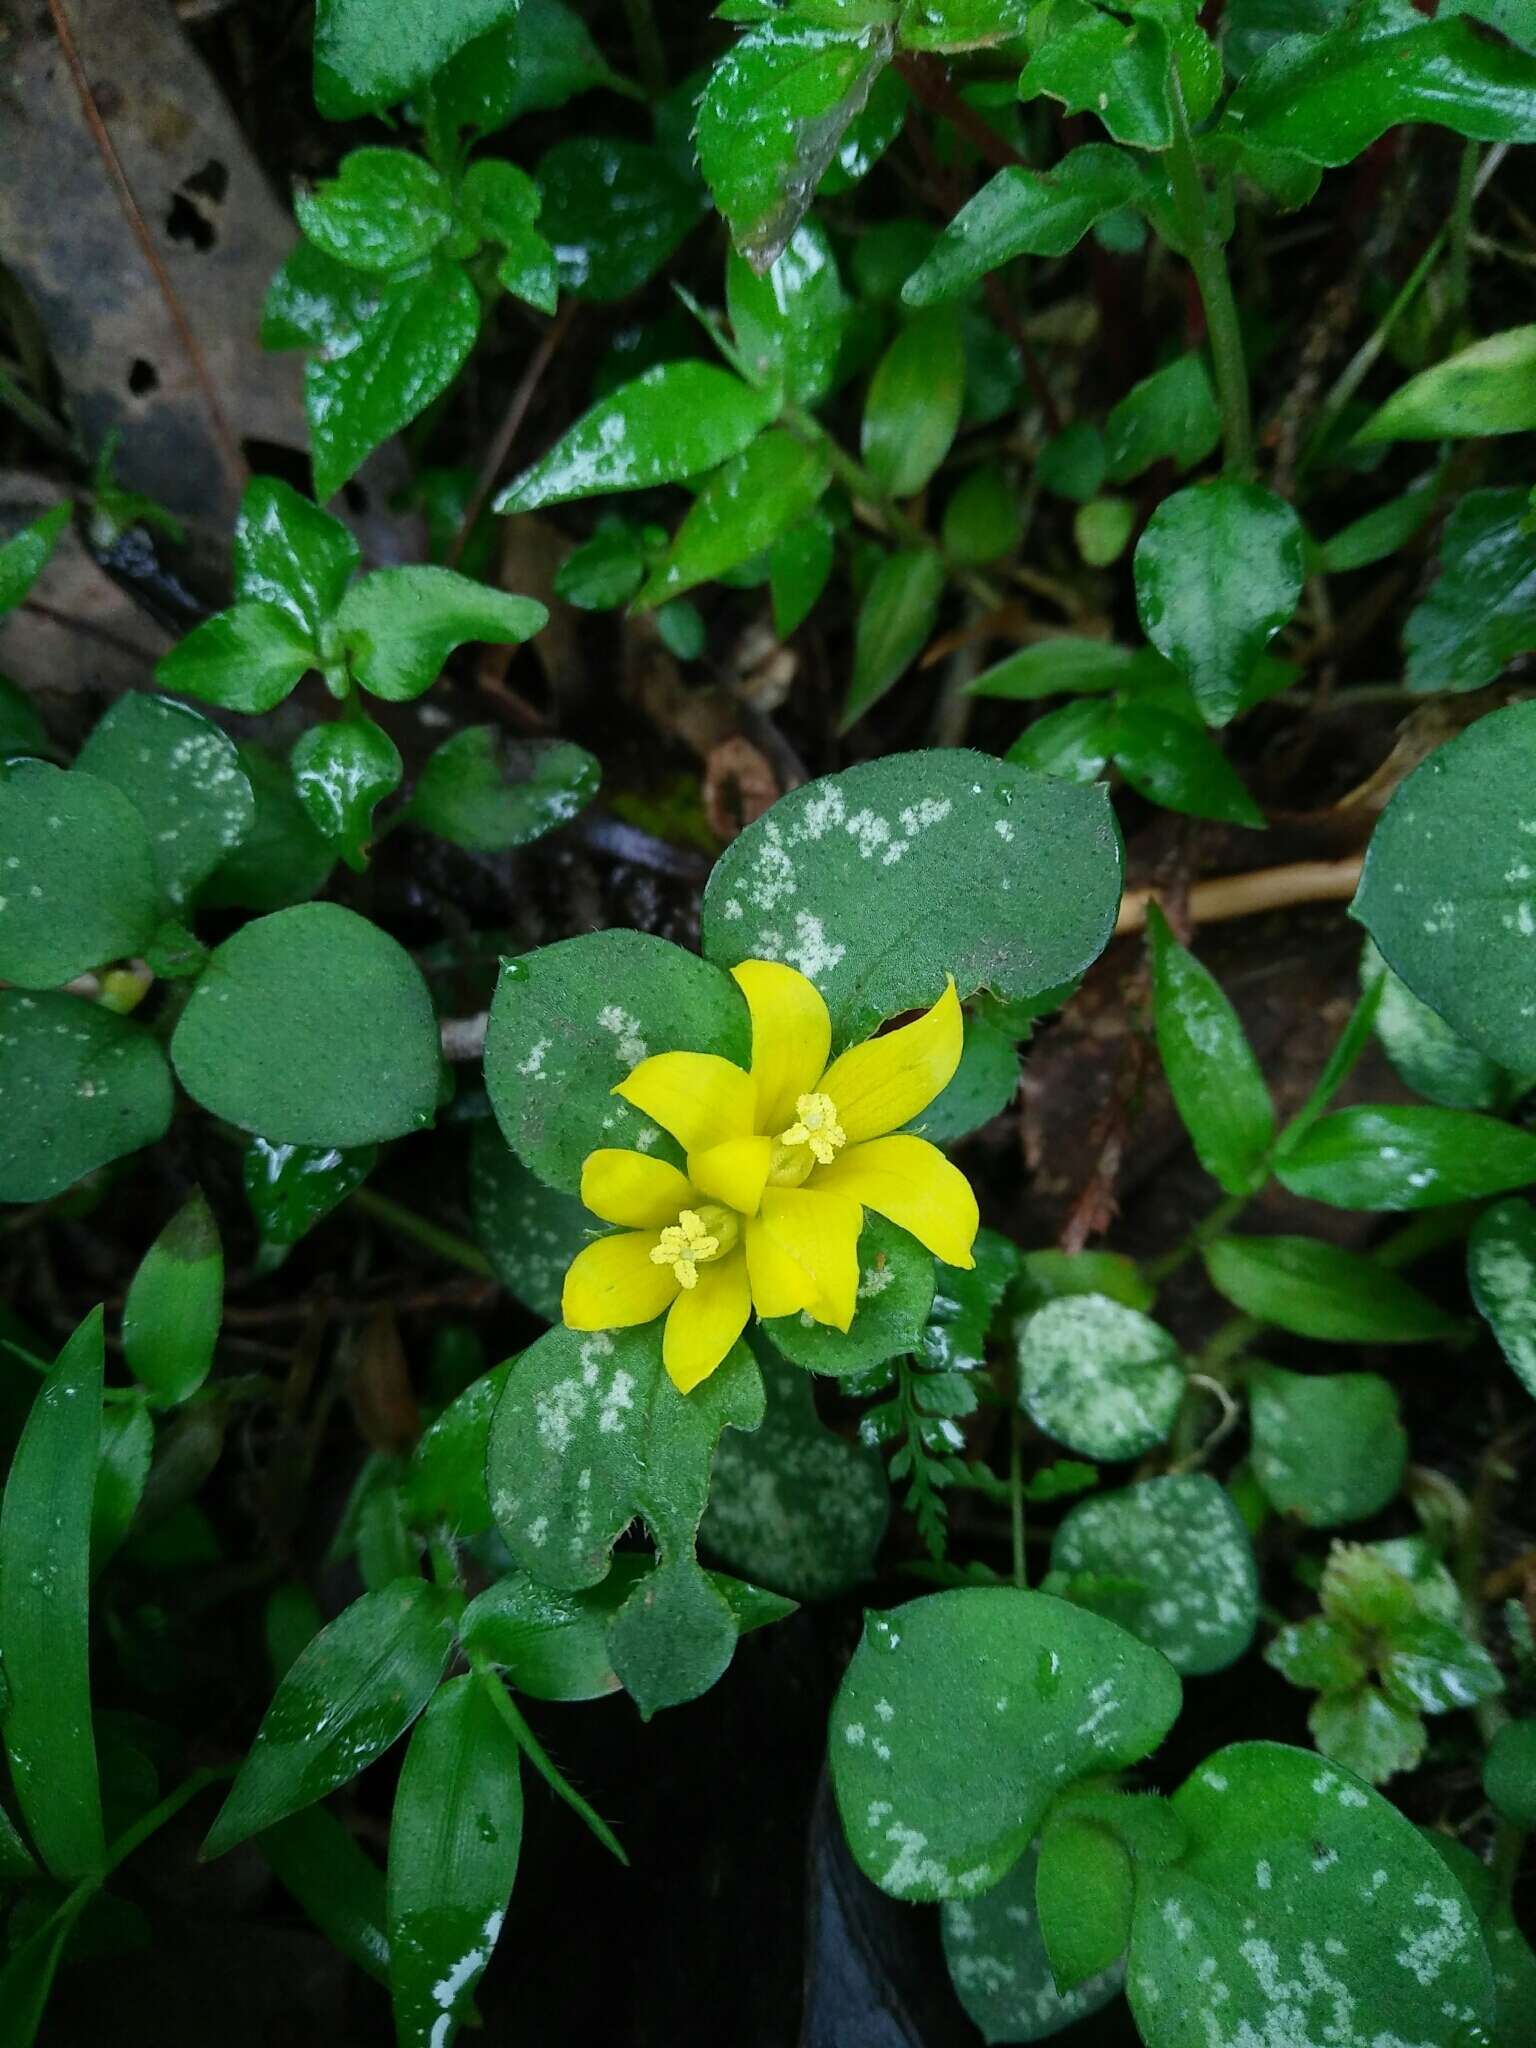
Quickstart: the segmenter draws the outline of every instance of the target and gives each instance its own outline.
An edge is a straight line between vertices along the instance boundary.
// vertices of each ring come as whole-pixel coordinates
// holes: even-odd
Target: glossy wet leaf
[[[257,600],[244,600],[198,625],[155,664],[155,681],[168,690],[195,696],[228,710],[258,715],[274,709],[319,661],[308,631],[296,623],[285,608]]]
[[[1149,800],[1168,810],[1262,830],[1265,817],[1218,745],[1202,727],[1173,714],[1138,705],[1122,705],[1116,713],[1110,738],[1113,759],[1128,783]]]
[[[628,297],[661,269],[700,214],[698,187],[683,178],[660,150],[643,143],[613,136],[575,135],[557,143],[539,162],[537,176],[544,195],[538,231],[553,248],[561,284],[579,298],[604,303]]]
[[[1291,1192],[1345,1209],[1404,1211],[1433,1207],[1505,1192],[1536,1180],[1536,1134],[1472,1112],[1416,1105],[1404,1107],[1359,1107],[1336,1112],[1313,1124],[1295,1145],[1283,1148],[1276,1164],[1276,1175]]]
[[[446,1523],[461,1540],[481,1535],[493,1526],[486,1480],[487,1450],[492,1416],[515,1359],[509,1359],[474,1379],[444,1407],[414,1446],[401,1487],[404,1506],[413,1527],[426,1528],[438,1523]]]
[[[387,1985],[389,1964],[384,1874],[352,1834],[324,1805],[312,1804],[259,1834],[254,1845],[279,1879],[330,1942],[355,1966]]]
[[[495,509],[503,513],[526,511],[567,500],[682,481],[718,466],[744,449],[767,422],[768,408],[763,396],[726,371],[699,361],[660,363],[609,394],[582,416],[542,459],[516,479],[496,500]]]
[[[931,548],[884,556],[863,597],[856,624],[853,671],[840,725],[845,731],[873,706],[909,668],[932,636],[947,577],[942,557]]]
[[[1461,1843],[1435,1829],[1425,1829],[1424,1838],[1445,1861],[1476,1911],[1493,1967],[1497,2001],[1497,2022],[1490,2037],[1494,2048],[1522,2048],[1536,2021],[1536,1954],[1514,1916],[1511,1899],[1506,1898],[1488,1866]],[[1492,13],[1499,0],[1482,0],[1478,10]]]
[[[1201,355],[1188,352],[1136,384],[1111,410],[1104,426],[1104,441],[1108,475],[1114,482],[1128,482],[1159,460],[1170,459],[1179,471],[1196,465],[1214,450],[1220,437],[1220,418],[1208,370]]]
[[[1401,1486],[1408,1446],[1395,1391],[1387,1381],[1372,1373],[1299,1374],[1266,1365],[1255,1369],[1249,1379],[1253,1470],[1265,1495],[1274,1507],[1311,1527],[1334,1527],[1369,1518],[1391,1502]]]
[[[210,1370],[222,1318],[224,1258],[217,1224],[200,1189],[192,1195],[160,1233],[136,1269],[125,1298],[122,1315],[122,1339],[125,1359],[136,1380],[169,1404],[186,1400],[202,1383]]]
[[[1223,725],[1245,706],[1258,660],[1278,630],[1293,616],[1305,579],[1303,533],[1293,509],[1271,492],[1256,485],[1223,479],[1176,492],[1158,506],[1137,544],[1134,561],[1138,614],[1149,639],[1183,673],[1208,724]]]
[[[81,1890],[68,1895],[57,1912],[48,1916],[12,1948],[0,1974],[0,2041],[4,2048],[31,2048],[43,2023],[57,1968],[88,1902],[101,1895]]]
[[[992,1888],[975,1899],[945,1901],[941,1918],[945,1959],[957,1997],[988,2043],[1029,2043],[1051,2039],[1073,2023],[1102,2009],[1120,1994],[1124,1967],[1115,1967],[1063,1994],[1057,1987],[1040,1929],[1036,1905],[1037,1844],[1032,1844],[1017,1865]]]
[[[1236,1012],[1213,976],[1172,934],[1155,904],[1147,913],[1154,974],[1156,1036],[1160,1057],[1177,1107],[1202,1164],[1228,1193],[1252,1193],[1269,1175],[1269,1155],[1275,1141],[1275,1120],[1269,1090]]]
[[[1019,498],[1006,470],[998,463],[985,463],[972,470],[956,489],[945,508],[942,536],[944,548],[954,561],[981,566],[1010,553],[1019,543],[1023,533]]]
[[[514,1691],[532,1698],[564,1702],[602,1698],[622,1688],[608,1648],[608,1627],[641,1575],[652,1568],[651,1559],[629,1551],[615,1556],[609,1575],[595,1587],[557,1592],[521,1570],[506,1573],[468,1604],[461,1625],[461,1640],[469,1653],[486,1659],[504,1671]]]
[[[509,962],[502,970],[491,1012],[485,1055],[486,1084],[501,1132],[526,1166],[554,1187],[577,1193],[583,1159],[599,1146],[636,1149],[673,1157],[657,1126],[611,1091],[630,1070],[650,1054],[678,1050],[716,1053],[743,1066],[749,1065],[749,1023],[745,1004],[734,982],[717,968],[657,937],[612,930],[569,939]]]
[[[1519,433],[1536,426],[1536,326],[1522,326],[1487,337],[1412,377],[1372,415],[1356,436],[1357,443],[1368,445],[1399,440],[1442,440]]]
[[[311,899],[325,884],[336,862],[333,848],[318,834],[297,796],[288,763],[255,742],[247,742],[238,749],[239,764],[250,785],[255,805],[254,819],[239,847],[226,857],[197,893],[198,905],[272,911]]]
[[[1468,1239],[1468,1278],[1474,1303],[1492,1331],[1509,1365],[1529,1393],[1536,1400],[1536,1209],[1527,1201],[1513,1199],[1490,1206],[1477,1220]]]
[[[0,1122],[0,1202],[37,1202],[61,1193],[86,1174],[163,1137],[172,1117],[173,1093],[170,1071],[158,1041],[143,1025],[84,1000],[59,993],[29,994],[0,988],[0,1095],[6,1106]]]
[[[763,1414],[762,1380],[748,1350],[739,1344],[716,1371],[687,1397],[678,1393],[662,1367],[660,1323],[590,1334],[556,1326],[524,1353],[511,1373],[493,1418],[487,1469],[493,1513],[514,1560],[543,1583],[564,1591],[595,1585],[605,1577],[614,1543],[637,1514],[646,1520],[663,1563],[689,1559],[707,1498],[710,1463],[723,1428],[755,1429]]]
[[[423,565],[375,571],[352,586],[339,608],[336,621],[351,669],[362,688],[389,701],[408,701],[431,687],[453,650],[471,641],[516,645],[540,630],[548,619],[545,608],[532,599],[508,594],[442,567]]]
[[[889,1495],[881,1454],[822,1425],[817,1416],[812,1383],[803,1374],[760,1354],[767,1396],[766,1414],[760,1429],[750,1434],[731,1431],[722,1436],[714,1461],[708,1506],[700,1530],[700,1545],[753,1580],[799,1600],[826,1599],[848,1590],[870,1577],[889,1514]]]
[[[1130,23],[1081,4],[1053,15],[1019,82],[1021,98],[1044,93],[1059,100],[1069,114],[1093,111],[1114,140],[1150,150],[1166,150],[1173,140],[1173,117],[1169,91],[1170,45],[1161,23],[1144,10]]]
[[[449,127],[469,127],[488,135],[528,112],[560,107],[577,94],[612,83],[614,76],[577,12],[561,0],[525,0],[494,29],[477,37],[437,72],[432,89],[436,118]]]
[[[1251,1540],[1239,1513],[1222,1487],[1206,1474],[1180,1474],[1147,1480],[1085,1501],[1070,1510],[1056,1529],[1051,1548],[1051,1590],[1116,1622],[1164,1654],[1181,1674],[1203,1674],[1227,1668],[1248,1650],[1258,1619],[1258,1579]]]
[[[99,1871],[105,1854],[102,1809],[91,1708],[89,1661],[89,1581],[91,1513],[98,1457],[104,1360],[103,1316],[94,1309],[68,1340],[35,1396],[13,1456],[0,1512],[0,1624],[6,1691],[3,1736],[18,1807],[39,1856],[54,1877],[70,1881]]]
[[[789,638],[808,617],[824,591],[832,571],[835,555],[835,532],[825,515],[819,512],[784,534],[769,554],[771,604],[774,630],[781,641]]]
[[[608,1644],[615,1671],[645,1720],[666,1707],[684,1704],[702,1695],[723,1675],[734,1653],[738,1631],[732,1610],[722,1591],[691,1557],[679,1555],[638,1580],[609,1627]]]
[[[129,1534],[145,1490],[155,1443],[155,1427],[143,1401],[113,1403],[102,1414],[97,1470],[92,1503],[90,1544],[92,1577],[98,1575]]]
[[[1211,1284],[1241,1311],[1296,1334],[1328,1341],[1365,1344],[1443,1341],[1456,1335],[1459,1325],[1418,1289],[1382,1264],[1322,1241],[1300,1236],[1247,1237],[1226,1236],[1205,1247],[1204,1258]]]
[[[257,1135],[246,1148],[242,1171],[244,1188],[264,1247],[287,1248],[303,1237],[366,1180],[378,1157],[372,1145],[349,1149],[273,1143]]]
[[[847,1333],[801,1314],[765,1320],[761,1326],[779,1353],[803,1369],[838,1379],[859,1374],[919,1344],[935,1294],[935,1261],[910,1235],[867,1210],[858,1244],[859,1279],[853,1319]]]
[[[1288,38],[1271,48],[1248,74],[1224,113],[1224,121],[1265,146],[1289,150],[1325,167],[1343,165],[1359,155],[1388,129],[1409,122],[1429,122],[1482,141],[1520,142],[1536,138],[1536,58],[1480,34],[1466,19],[1425,20],[1408,0],[1373,0],[1324,35]]]
[[[1008,1001],[1036,996],[1074,980],[1108,942],[1120,894],[1120,847],[1104,791],[1075,789],[963,748],[896,755],[812,782],[786,796],[737,838],[717,862],[705,893],[702,940],[706,956],[727,966],[748,958],[784,958],[815,981],[831,1011],[836,1046],[865,1037],[885,1018],[934,1002],[952,972],[962,999],[984,986]]]
[[[497,852],[531,842],[575,818],[597,792],[600,764],[585,749],[565,741],[515,741],[493,725],[466,728],[437,748],[424,764],[403,816],[411,823],[472,851]]]
[[[308,904],[253,921],[215,949],[175,1030],[171,1050],[178,1075],[190,1094],[213,1114],[277,1143],[355,1148],[426,1126],[435,1109],[440,1068],[437,1027],[425,981],[400,944],[356,913],[333,904]]]
[[[1011,165],[996,173],[956,214],[926,257],[905,281],[901,296],[908,306],[925,306],[959,297],[989,272],[1022,255],[1053,257],[1067,254],[1096,224],[1139,198],[1146,176],[1134,159],[1104,143],[1088,143],[1066,153],[1049,173]]]
[[[1503,1816],[1525,1830],[1536,1827],[1536,1719],[1510,1720],[1498,1729],[1484,1762],[1483,1779],[1488,1798]]]
[[[1079,1777],[1124,1769],[1157,1747],[1179,1711],[1181,1682],[1166,1660],[1111,1623],[1048,1596],[1006,1587],[943,1592],[870,1617],[834,1702],[828,1744],[832,1779],[848,1843],[862,1871],[886,1892],[906,1900],[970,1899],[1002,1880],[1022,1856],[1054,1795]]]
[[[823,226],[810,217],[800,223],[768,271],[760,274],[732,249],[727,254],[726,303],[736,344],[749,374],[772,393],[804,407],[817,404],[832,386],[847,317],[847,305],[834,252]]]
[[[295,211],[302,231],[315,246],[336,261],[362,271],[383,272],[402,269],[427,257],[452,226],[452,196],[439,171],[409,150],[367,147],[354,150],[342,159],[335,177],[295,196]]]
[[[1532,532],[1530,492],[1512,487],[1469,491],[1452,511],[1441,536],[1439,574],[1408,616],[1403,631],[1408,687],[1421,691],[1472,690],[1492,682],[1515,657],[1536,650],[1536,532]]]
[[[444,2048],[467,2013],[472,1992],[496,1945],[516,1875],[523,1817],[518,1743],[491,1694],[496,1680],[471,1672],[441,1686],[412,1733],[394,1800],[389,1835],[387,1894],[391,1991],[400,2048]]]
[[[364,715],[312,726],[296,742],[291,758],[295,789],[317,831],[335,846],[351,868],[363,869],[374,832],[373,815],[377,804],[397,789],[404,770],[400,755],[389,735]]]
[[[28,989],[47,989],[142,949],[159,923],[159,898],[150,834],[136,805],[113,784],[90,774],[62,770],[39,760],[25,759],[0,767],[0,978]]]
[[[558,1191],[536,1178],[514,1153],[493,1124],[481,1124],[472,1137],[469,1162],[469,1199],[476,1237],[508,1291],[544,1322],[559,1321],[561,1290],[566,1269],[598,1225],[575,1197]]]
[[[792,22],[768,22],[749,30],[714,67],[700,103],[695,133],[700,167],[739,251],[758,271],[765,271],[784,250],[852,120],[862,111],[893,50],[890,28],[877,23],[849,36]]]
[[[1521,1073],[1536,1071],[1536,807],[1529,799],[1536,767],[1536,705],[1519,704],[1491,714],[1429,756],[1395,792],[1372,836],[1353,913],[1366,927],[1392,969],[1462,1037],[1504,1066]]]
[[[71,520],[71,507],[67,502],[54,506],[0,544],[0,618],[22,603],[50,557],[60,535]]]
[[[1526,1077],[1511,1072],[1461,1037],[1388,968],[1374,944],[1368,939],[1362,952],[1360,975],[1363,989],[1379,976],[1383,984],[1374,1020],[1375,1033],[1395,1072],[1414,1092],[1441,1107],[1507,1112],[1525,1091]]]
[[[1031,701],[1060,694],[1095,694],[1130,685],[1149,670],[1166,672],[1166,664],[1150,649],[1133,649],[1113,642],[1059,634],[1025,647],[986,670],[967,686],[969,694],[1018,701]]]
[[[205,1857],[214,1857],[344,1785],[384,1751],[409,1727],[434,1692],[448,1659],[453,1641],[453,1616],[446,1594],[423,1580],[407,1579],[358,1598],[305,1647],[280,1683],[202,1850]]]
[[[420,9],[399,7],[396,0],[318,0],[314,46],[314,92],[318,110],[329,120],[347,120],[405,99],[468,42],[516,13],[518,0],[453,0],[453,4]]]
[[[924,310],[903,324],[877,364],[867,392],[861,430],[861,450],[865,466],[888,496],[905,499],[922,490],[949,452],[959,425],[966,378],[959,314],[945,307]]]
[[[1438,492],[1438,475],[1427,480],[1345,526],[1320,545],[1321,566],[1329,573],[1342,573],[1369,566],[1398,551],[1425,525],[1435,509]]]
[[[1395,1808],[1357,1779],[1307,1752],[1260,1741],[1217,1750],[1173,1795],[1173,1808],[1190,1835],[1179,1862],[1139,1873],[1127,1985],[1132,2011],[1148,2048],[1209,2048],[1204,2018],[1218,2010],[1231,2039],[1333,2039],[1340,2048],[1377,2048],[1395,2036],[1451,2048],[1476,2041],[1492,2019],[1494,1994],[1487,1953],[1467,1898],[1433,1850]]]
[[[736,568],[767,549],[815,508],[831,478],[825,452],[784,430],[773,429],[758,437],[742,454],[727,462],[706,482],[665,553],[656,564],[637,600],[640,607],[654,606]]]
[[[359,545],[349,529],[278,478],[254,477],[243,494],[233,542],[235,591],[240,598],[277,606],[312,642],[338,607],[360,559]]]
[[[1174,1423],[1184,1391],[1185,1373],[1179,1349],[1172,1336],[1146,1315],[1102,1294],[1070,1295],[1047,1303],[1021,1324],[1018,1334],[1019,1402],[1031,1419],[1054,1440],[1096,1459],[1124,1459],[1138,1456],[1166,1439]]]

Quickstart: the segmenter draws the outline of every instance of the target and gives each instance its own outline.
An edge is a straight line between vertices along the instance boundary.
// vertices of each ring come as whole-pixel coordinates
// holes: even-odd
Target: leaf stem
[[[1187,1234],[1183,1241],[1171,1251],[1144,1266],[1145,1277],[1155,1286],[1159,1286],[1179,1270],[1212,1239],[1222,1234],[1236,1218],[1252,1197],[1248,1192],[1227,1196],[1213,1207]]]
[[[441,1228],[416,1212],[368,1188],[361,1188],[350,1197],[352,1204],[398,1234],[412,1240],[447,1261],[484,1278],[495,1278],[494,1268],[480,1249],[461,1236]]]
[[[1478,188],[1478,173],[1481,157],[1480,143],[1469,138],[1463,144],[1456,194],[1450,221],[1450,246],[1447,281],[1448,313],[1447,327],[1453,342],[1456,325],[1468,303],[1470,282],[1470,242],[1474,204]]]
[[[471,1653],[470,1664],[489,1691],[490,1698],[534,1768],[555,1794],[581,1818],[601,1843],[627,1868],[630,1860],[611,1828],[564,1776],[545,1751],[515,1703],[496,1669],[483,1655]]]
[[[1249,385],[1237,311],[1224,248],[1213,226],[1209,197],[1201,177],[1176,65],[1171,65],[1169,83],[1175,136],[1166,158],[1176,217],[1204,308],[1223,434],[1225,474],[1241,478],[1251,476],[1254,467]]]
[[[658,26],[651,0],[624,0],[625,11],[636,58],[636,65],[647,96],[654,101],[665,96],[668,84],[665,45]]]

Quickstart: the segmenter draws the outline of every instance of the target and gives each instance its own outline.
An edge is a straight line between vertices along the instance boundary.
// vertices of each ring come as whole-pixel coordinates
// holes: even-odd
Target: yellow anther
[[[796,1103],[798,1121],[781,1133],[779,1142],[788,1147],[807,1146],[816,1161],[824,1166],[831,1163],[837,1150],[846,1142],[846,1136],[837,1119],[836,1104],[824,1093],[810,1093],[799,1096]]]
[[[652,1263],[672,1266],[680,1286],[689,1290],[697,1284],[697,1264],[717,1258],[721,1250],[720,1238],[709,1231],[703,1218],[696,1211],[685,1209],[680,1212],[677,1225],[663,1227],[658,1242],[649,1255]]]

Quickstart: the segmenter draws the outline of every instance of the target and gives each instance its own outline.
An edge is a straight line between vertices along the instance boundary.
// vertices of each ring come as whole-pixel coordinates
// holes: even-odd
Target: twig
[[[83,68],[62,0],[48,0],[49,12],[87,122],[135,238],[155,280],[207,410],[215,434],[236,477],[245,481],[250,472],[238,439],[224,413],[206,363],[176,291],[156,247]]]
[[[1309,861],[1198,881],[1188,890],[1188,913],[1192,923],[1225,921],[1302,903],[1347,901],[1356,893],[1364,856],[1358,854],[1331,861]],[[1132,934],[1144,927],[1149,901],[1160,900],[1162,892],[1152,887],[1125,892],[1116,925],[1116,935]]]
[[[455,568],[490,497],[545,372],[574,319],[579,302],[568,296],[547,326],[511,398],[500,427],[487,454],[458,531],[446,557],[446,566]]]
[[[933,58],[913,53],[901,53],[895,57],[894,66],[921,102],[932,111],[946,118],[977,150],[982,157],[997,168],[1029,167],[1028,160],[987,123],[962,97],[950,83],[943,67]]]

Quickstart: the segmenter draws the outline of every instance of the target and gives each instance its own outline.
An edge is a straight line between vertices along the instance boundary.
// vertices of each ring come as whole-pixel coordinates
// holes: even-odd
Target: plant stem
[[[1158,1286],[1178,1271],[1199,1251],[1214,1238],[1222,1234],[1251,1199],[1250,1194],[1234,1194],[1226,1197],[1212,1208],[1173,1250],[1144,1266],[1146,1279]]]
[[[368,1188],[362,1188],[351,1196],[352,1204],[399,1234],[412,1240],[446,1260],[484,1278],[495,1278],[494,1268],[479,1248],[465,1239],[434,1224],[414,1211]]]
[[[1243,479],[1253,472],[1253,444],[1248,380],[1237,310],[1223,246],[1214,229],[1208,195],[1200,175],[1177,69],[1170,68],[1170,97],[1174,120],[1174,139],[1166,158],[1177,219],[1204,308],[1223,434],[1225,474]]]
[[[1467,139],[1463,145],[1456,195],[1450,222],[1450,247],[1447,282],[1449,299],[1447,327],[1453,342],[1456,326],[1468,303],[1470,279],[1470,239],[1481,152],[1477,140]]]
[[[647,96],[653,101],[665,96],[668,84],[665,45],[659,30],[651,0],[624,0],[626,16],[635,53],[637,68]]]
[[[1193,924],[1224,921],[1303,903],[1350,900],[1358,885],[1364,856],[1357,854],[1330,861],[1306,861],[1245,873],[1210,878],[1194,883],[1187,896],[1188,915]],[[1117,937],[1140,930],[1145,923],[1148,903],[1158,898],[1158,890],[1145,888],[1126,891],[1115,926]]]
[[[535,1769],[559,1798],[576,1812],[603,1845],[627,1868],[630,1860],[610,1827],[566,1779],[546,1753],[513,1700],[499,1674],[484,1656],[471,1654],[471,1666],[487,1687],[492,1701],[519,1745]]]
[[[46,409],[30,396],[4,366],[0,366],[0,401],[21,423],[55,453],[70,461],[78,462],[83,459],[82,451],[74,436],[53,417]]]

